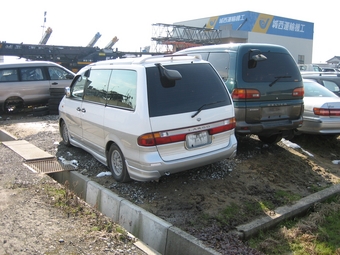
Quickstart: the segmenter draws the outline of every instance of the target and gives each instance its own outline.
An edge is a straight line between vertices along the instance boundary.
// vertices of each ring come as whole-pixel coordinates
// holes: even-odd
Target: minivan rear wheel
[[[275,144],[282,140],[282,134],[274,134],[276,135],[266,136],[258,135],[258,137],[263,143],[270,144]]]
[[[108,158],[108,164],[109,168],[112,173],[114,179],[119,182],[127,182],[131,180],[129,175],[127,171],[127,168],[125,163],[125,159],[122,152],[121,151],[117,145],[113,144],[112,144],[109,151]]]

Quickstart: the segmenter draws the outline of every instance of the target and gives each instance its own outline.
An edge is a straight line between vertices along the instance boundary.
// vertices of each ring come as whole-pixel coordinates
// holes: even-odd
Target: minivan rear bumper
[[[230,142],[228,146],[222,149],[214,151],[204,154],[204,156],[200,155],[183,159],[166,162],[164,162],[160,157],[158,163],[142,164],[130,160],[126,160],[126,165],[131,179],[138,181],[144,181],[157,180],[162,176],[172,174],[183,171],[206,165],[226,159],[235,158],[237,151],[237,141],[235,135],[230,135]]]
[[[298,119],[294,120],[284,120],[272,121],[257,123],[256,124],[252,123],[251,124],[244,122],[236,122],[236,127],[235,132],[246,135],[247,134],[265,135],[267,136],[276,134],[281,133],[285,131],[292,130],[294,130],[302,126],[303,121],[302,117]]]

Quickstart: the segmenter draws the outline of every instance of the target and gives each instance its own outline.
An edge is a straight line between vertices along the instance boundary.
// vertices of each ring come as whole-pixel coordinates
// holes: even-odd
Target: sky
[[[93,1],[71,0],[60,0],[56,1],[46,0],[17,0],[15,1],[5,1],[1,4],[0,17],[0,40],[9,43],[40,44],[39,43],[46,29],[50,27],[53,31],[47,43],[49,45],[74,46],[86,46],[98,31],[102,35],[95,46],[103,49],[116,35],[119,40],[113,47],[121,51],[138,52],[146,46],[153,45],[151,39],[154,26],[151,25],[159,23],[170,24],[177,22],[248,11],[262,13],[292,19],[314,23],[313,56],[312,63],[324,63],[335,56],[340,56],[339,33],[337,29],[338,19],[337,0],[328,0],[326,5],[307,0],[284,0],[280,1],[266,0],[244,0],[240,1],[220,0],[209,1],[175,0],[166,1],[156,0],[97,0]]]

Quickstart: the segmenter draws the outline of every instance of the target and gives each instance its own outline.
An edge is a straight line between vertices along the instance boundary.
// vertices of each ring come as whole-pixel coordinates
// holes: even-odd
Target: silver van
[[[66,88],[66,95],[59,104],[59,119],[60,133],[64,144],[79,147],[90,153],[99,161],[110,169],[115,180],[125,182],[132,180],[145,181],[158,179],[163,176],[205,165],[225,159],[232,158],[236,155],[237,143],[235,136],[235,119],[233,102],[221,78],[211,64],[195,56],[156,56],[149,57],[109,60],[91,64],[78,72],[72,83],[70,88]]]
[[[231,95],[234,102],[236,121],[236,133],[240,135],[254,134],[258,136],[260,140],[266,143],[275,143],[281,140],[282,137],[289,137],[293,135],[293,131],[302,125],[302,116],[304,107],[303,102],[304,91],[302,79],[298,66],[288,50],[282,46],[269,44],[253,43],[237,43],[235,44],[223,44],[219,45],[195,47],[176,52],[175,54],[200,54],[204,60],[209,61],[217,70],[221,76]]]
[[[47,104],[50,97],[50,89],[63,89],[68,86],[69,86],[75,74],[69,70],[62,66],[53,62],[45,61],[26,61],[28,62],[6,63],[0,63],[0,106],[2,111],[10,111],[18,107],[22,107],[32,105],[42,105]]]

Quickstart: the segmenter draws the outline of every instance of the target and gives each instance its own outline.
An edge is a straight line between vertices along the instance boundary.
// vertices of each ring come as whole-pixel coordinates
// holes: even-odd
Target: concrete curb
[[[150,213],[138,206],[107,189],[86,177],[76,171],[52,173],[50,176],[63,185],[67,186],[72,190],[81,198],[92,206],[121,226],[152,249],[161,254],[166,255],[171,255],[175,254],[180,255],[218,255],[219,253],[210,248],[205,246],[201,241],[160,218]],[[248,239],[262,230],[266,230],[277,225],[280,221],[285,220],[304,213],[316,203],[321,202],[333,195],[340,193],[340,183],[331,187],[303,198],[292,206],[285,206],[277,208],[274,212],[272,216],[267,215],[254,221],[237,227],[234,233],[244,240]]]
[[[304,214],[310,208],[314,206],[314,204],[321,202],[334,195],[340,193],[340,183],[331,187],[305,197],[300,200],[292,206],[284,206],[280,207],[273,211],[271,216],[268,215],[243,225],[241,225],[236,228],[237,232],[236,232],[242,239],[246,240],[257,233],[262,230],[266,230],[272,228],[280,222],[296,216]]]
[[[49,174],[53,179],[72,190],[79,197],[105,215],[121,226],[127,231],[136,237],[149,247],[160,254],[167,255],[198,255],[216,255],[221,254],[205,246],[201,241],[151,213],[123,198],[118,195],[86,177],[76,171],[65,171]]]

